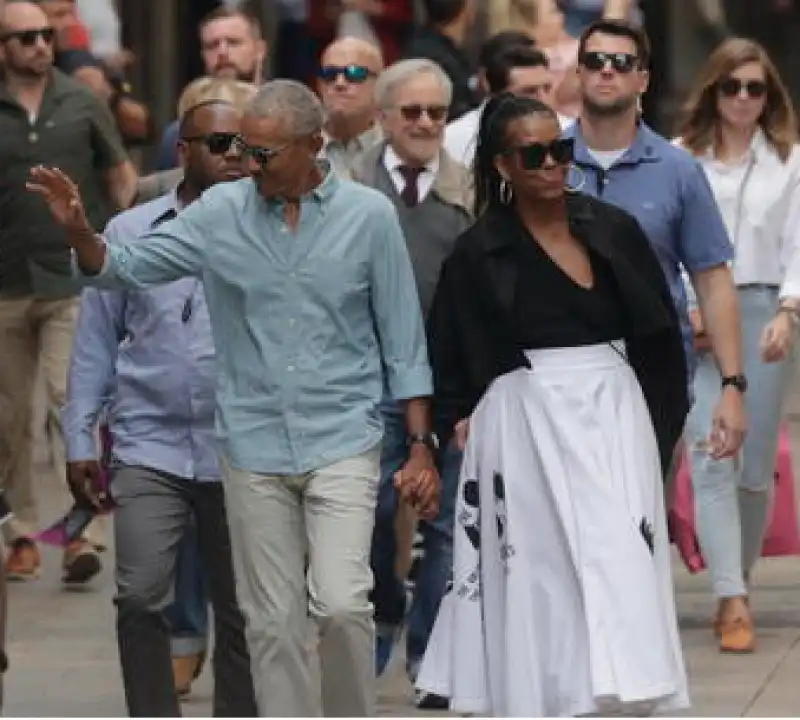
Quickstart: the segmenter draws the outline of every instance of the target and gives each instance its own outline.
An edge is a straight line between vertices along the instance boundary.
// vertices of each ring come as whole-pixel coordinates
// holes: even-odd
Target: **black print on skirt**
[[[476,553],[480,553],[481,543],[480,492],[478,479],[467,479],[462,486],[462,498],[464,506],[459,514],[458,520],[460,525]],[[496,525],[500,546],[501,560],[508,570],[507,565],[509,558],[514,555],[514,548],[507,543],[507,519],[505,485],[503,475],[497,471],[493,477],[493,491]],[[480,578],[479,563],[475,568],[459,586],[457,590],[459,597],[467,597],[472,600],[477,600],[480,596]],[[451,585],[448,590],[452,589]]]
[[[640,524],[639,529],[642,536],[650,551],[651,555],[654,555],[654,534],[651,523],[647,519],[646,517],[643,517]]]

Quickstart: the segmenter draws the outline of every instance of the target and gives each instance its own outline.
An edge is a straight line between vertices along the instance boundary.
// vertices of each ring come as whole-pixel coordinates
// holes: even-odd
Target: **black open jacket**
[[[488,211],[458,239],[453,253],[444,264],[428,321],[429,351],[434,377],[434,414],[437,432],[444,443],[451,437],[456,421],[469,416],[493,380],[520,367],[530,367],[523,350],[514,340],[512,316],[517,284],[531,280],[519,276],[515,248],[524,230],[512,209],[502,208]],[[585,195],[575,194],[568,197],[568,213],[572,234],[609,262],[627,314],[627,358],[643,390],[655,430],[664,471],[669,467],[674,447],[680,437],[689,407],[686,358],[678,318],[661,265],[637,221],[619,208]]]

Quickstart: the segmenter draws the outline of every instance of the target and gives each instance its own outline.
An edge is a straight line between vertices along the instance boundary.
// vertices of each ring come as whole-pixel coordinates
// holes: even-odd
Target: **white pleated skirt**
[[[525,717],[569,717],[590,714],[655,714],[689,707],[686,677],[676,618],[659,455],[652,424],[641,389],[620,344],[526,352],[533,368],[518,369],[494,381],[474,412],[459,485],[456,513],[453,584],[443,601],[417,681],[419,689],[451,698],[451,710],[462,713]]]

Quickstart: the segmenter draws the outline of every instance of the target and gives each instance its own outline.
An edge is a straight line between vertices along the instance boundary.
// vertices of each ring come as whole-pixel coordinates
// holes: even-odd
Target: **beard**
[[[609,102],[597,102],[585,95],[582,99],[582,104],[585,110],[591,115],[598,117],[614,117],[625,114],[632,108],[637,106],[639,95],[634,94],[627,96],[618,98]]]
[[[38,57],[32,62],[19,62],[12,54],[8,54],[5,59],[5,65],[8,72],[21,78],[32,79],[36,79],[46,76],[51,70],[53,65],[51,59],[45,56]]]

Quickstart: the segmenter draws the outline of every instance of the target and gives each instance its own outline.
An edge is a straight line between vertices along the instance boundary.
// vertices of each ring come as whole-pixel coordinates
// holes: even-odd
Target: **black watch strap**
[[[722,388],[728,387],[732,387],[743,393],[747,392],[748,384],[746,376],[742,374],[737,375],[727,376],[722,378]]]

